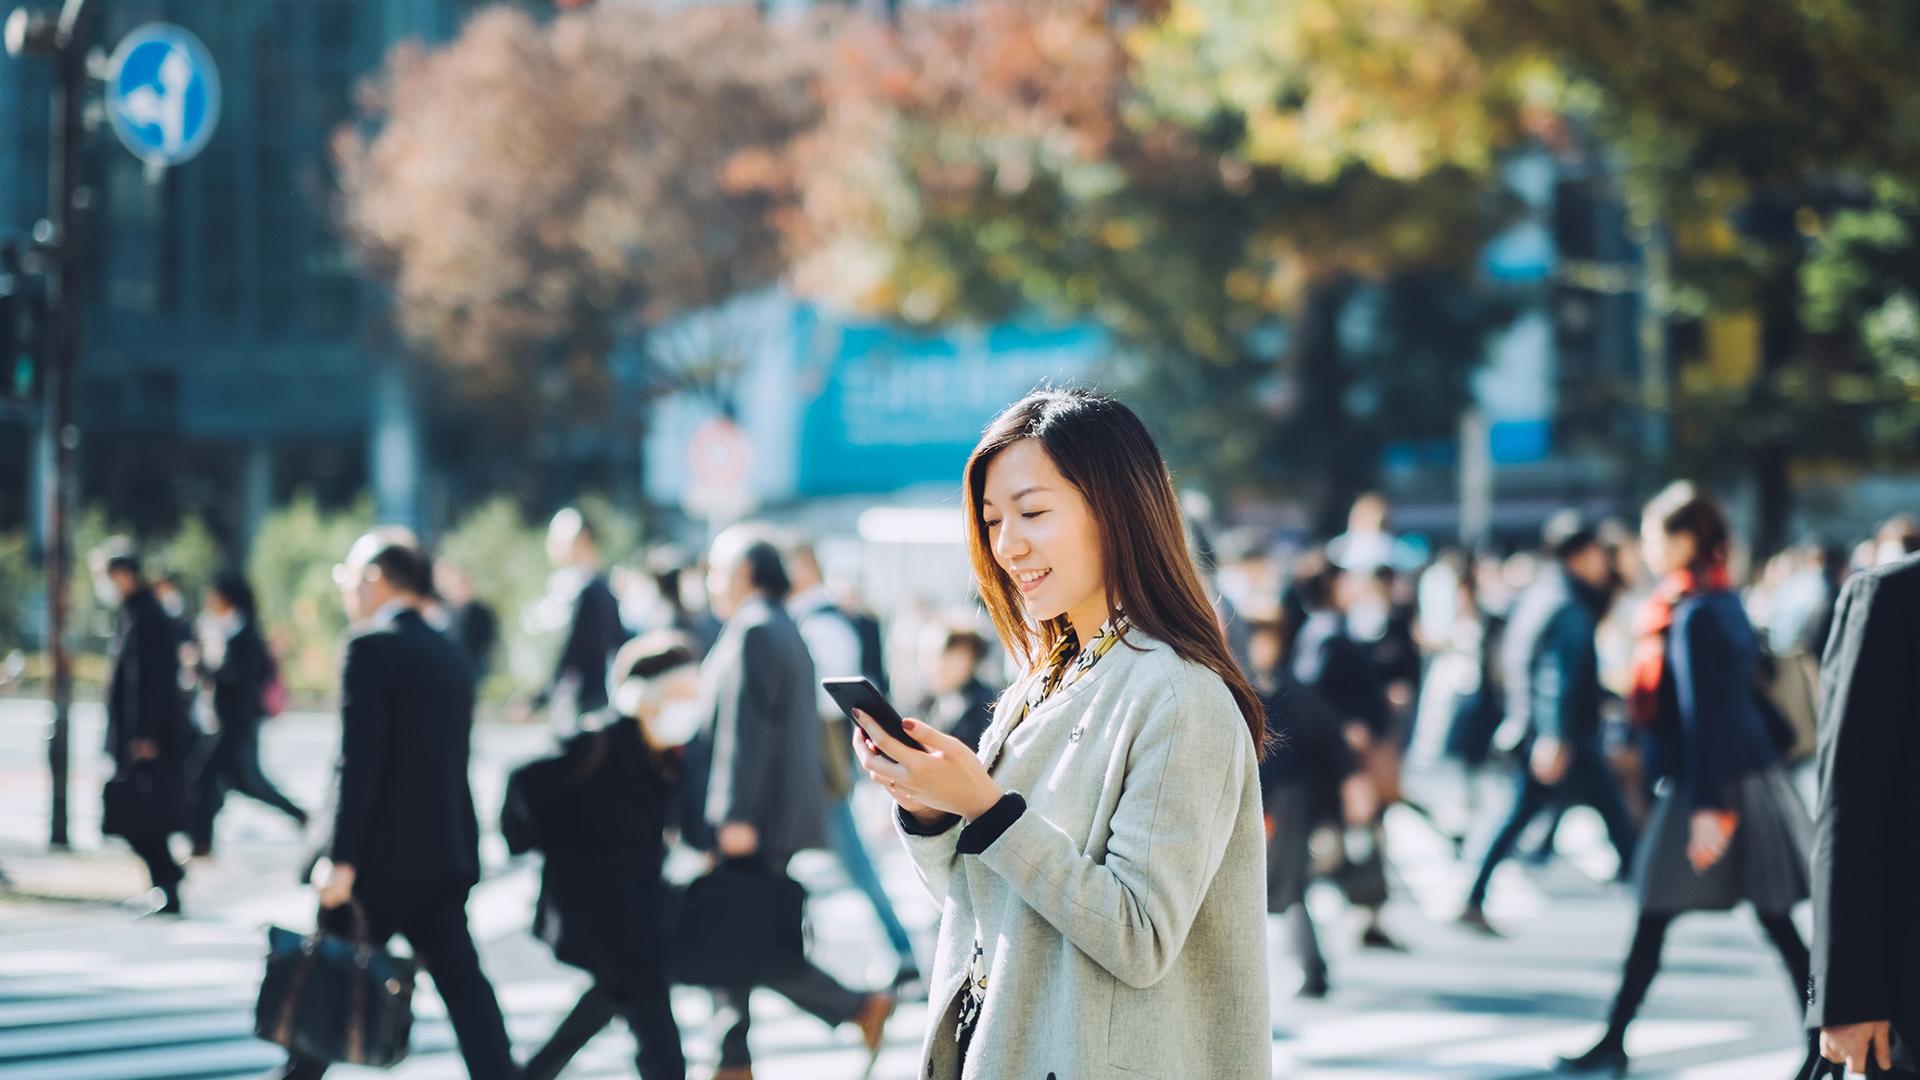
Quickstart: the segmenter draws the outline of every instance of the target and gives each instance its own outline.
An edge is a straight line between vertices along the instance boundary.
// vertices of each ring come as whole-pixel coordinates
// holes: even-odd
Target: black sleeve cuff
[[[1016,792],[1008,792],[996,803],[964,828],[958,840],[957,851],[964,855],[980,854],[992,845],[1023,815],[1026,805],[1023,797]]]
[[[910,836],[927,837],[939,836],[949,831],[961,822],[959,815],[944,814],[931,825],[924,824],[903,809],[896,806],[896,814],[902,830]]]

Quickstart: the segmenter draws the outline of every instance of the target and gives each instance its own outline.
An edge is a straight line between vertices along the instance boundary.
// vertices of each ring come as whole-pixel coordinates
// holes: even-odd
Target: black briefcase
[[[183,770],[162,767],[150,761],[130,765],[107,782],[103,791],[102,834],[131,838],[162,836],[188,830],[189,820],[186,782]]]
[[[784,873],[751,859],[726,861],[682,889],[671,890],[667,910],[668,940],[673,942],[673,981],[688,985],[728,988],[763,984],[771,976],[793,970],[805,963],[804,888]]]
[[[369,942],[367,915],[357,900],[350,903],[355,931],[351,939],[320,932],[304,936],[282,928],[270,926],[267,965],[256,1008],[255,1034],[299,1056],[330,1064],[349,1064],[388,1069],[406,1058],[412,1021],[411,1002],[417,966],[413,959],[397,957]]]

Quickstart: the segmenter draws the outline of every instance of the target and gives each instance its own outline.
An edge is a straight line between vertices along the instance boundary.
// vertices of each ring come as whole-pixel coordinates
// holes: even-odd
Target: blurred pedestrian
[[[783,554],[793,590],[785,605],[807,646],[813,664],[816,707],[821,721],[823,780],[827,797],[826,818],[828,844],[853,884],[868,900],[897,960],[893,983],[896,990],[920,983],[920,975],[908,933],[898,917],[861,838],[855,813],[855,775],[851,753],[851,724],[817,679],[873,676],[864,663],[861,632],[829,593],[812,543],[790,537]]]
[[[1912,556],[1852,578],[1839,600],[1823,664],[1818,808],[1813,859],[1814,935],[1807,1024],[1818,1029],[1821,1053],[1848,1071],[1914,1080],[1920,1077],[1920,971],[1914,948],[1914,898],[1920,895],[1920,860],[1913,856],[1914,837],[1920,837],[1920,750],[1911,727],[1920,705],[1920,665],[1915,664],[1915,643],[1920,641],[1920,557]]]
[[[525,713],[547,711],[555,734],[566,735],[576,731],[580,716],[605,707],[608,702],[607,670],[612,656],[630,636],[620,617],[619,606],[602,567],[596,534],[580,510],[569,507],[557,512],[550,524],[546,542],[548,558],[556,569],[549,585],[547,603],[566,609],[564,641],[552,675],[547,684],[527,703]]]
[[[1661,582],[1642,614],[1640,643],[1628,706],[1631,718],[1650,740],[1649,771],[1661,784],[1635,858],[1638,918],[1621,983],[1602,1039],[1584,1054],[1558,1063],[1561,1074],[1626,1074],[1625,1034],[1658,971],[1665,936],[1675,918],[1690,911],[1727,911],[1743,902],[1751,904],[1763,929],[1788,969],[1795,1008],[1800,1009],[1809,973],[1809,953],[1790,917],[1793,906],[1809,896],[1808,863],[1811,822],[1779,764],[1781,749],[1758,697],[1759,646],[1727,571],[1730,529],[1716,502],[1687,482],[1670,485],[1646,506],[1641,529],[1643,556]]]
[[[474,595],[471,579],[463,569],[441,561],[434,566],[435,589],[448,623],[446,632],[463,648],[477,684],[484,684],[492,669],[493,658],[499,639],[498,617],[491,605]]]
[[[474,704],[473,676],[460,646],[428,625],[420,612],[433,588],[430,562],[420,550],[377,531],[359,539],[333,574],[354,629],[345,643],[341,695],[341,747],[326,855],[315,871],[322,929],[346,937],[354,932],[349,902],[359,903],[371,942],[379,947],[396,933],[405,937],[442,999],[468,1074],[474,1080],[504,1080],[518,1076],[499,1004],[479,961],[465,910],[468,894],[479,878],[478,830],[468,775]],[[292,1054],[281,1076],[304,1080],[324,1074],[326,1063]]]
[[[980,668],[987,655],[987,644],[981,634],[957,620],[936,620],[923,627],[920,670],[928,694],[919,704],[916,715],[976,751],[990,723],[998,693],[980,677]]]
[[[1920,516],[1903,513],[1890,518],[1877,530],[1875,538],[1874,566],[1891,565],[1920,550]]]
[[[694,809],[683,829],[691,842],[726,859],[752,861],[781,874],[794,853],[827,847],[827,799],[821,762],[821,726],[813,662],[805,640],[784,607],[793,587],[777,545],[751,527],[737,526],[718,535],[710,551],[708,593],[715,613],[726,620],[721,636],[703,663],[705,729],[689,751],[688,774]],[[829,1025],[857,1024],[870,1055],[877,1056],[894,1001],[890,993],[863,994],[845,987],[807,960],[763,984]],[[715,991],[715,1023],[721,1029],[718,1080],[744,1080],[751,1077],[749,986]]]
[[[1298,610],[1305,613],[1293,640],[1292,674],[1298,682],[1312,689],[1339,717],[1343,732],[1372,782],[1377,800],[1376,814],[1363,825],[1344,830],[1342,865],[1333,878],[1353,905],[1366,914],[1361,940],[1363,947],[1397,951],[1403,948],[1383,927],[1383,910],[1389,898],[1383,811],[1399,798],[1399,748],[1393,737],[1392,713],[1383,679],[1367,649],[1349,636],[1347,615],[1359,583],[1344,568],[1328,559],[1315,559],[1295,581]]]
[[[1458,921],[1472,928],[1493,933],[1483,908],[1494,872],[1530,824],[1548,806],[1589,805],[1602,815],[1624,876],[1632,858],[1636,829],[1607,765],[1603,738],[1596,638],[1598,621],[1609,601],[1613,574],[1610,555],[1596,528],[1572,513],[1551,517],[1544,532],[1545,547],[1554,561],[1519,598],[1507,629],[1502,660],[1507,714],[1517,716],[1527,731],[1516,762],[1514,799],[1510,812],[1492,840]]]
[[[1267,839],[1267,912],[1282,918],[1293,957],[1301,968],[1300,997],[1323,998],[1330,992],[1329,968],[1305,899],[1311,875],[1311,836],[1323,823],[1365,825],[1374,815],[1371,781],[1358,771],[1358,759],[1346,739],[1340,717],[1313,689],[1299,682],[1291,672],[1292,645],[1287,624],[1277,620],[1254,623],[1249,636],[1251,678],[1264,703],[1276,741],[1259,768]]]
[[[211,855],[214,847],[215,822],[229,791],[238,792],[285,814],[304,831],[308,815],[282,793],[263,772],[260,757],[260,730],[267,713],[267,691],[279,670],[259,627],[254,592],[246,580],[235,572],[217,576],[205,595],[199,629],[200,678],[212,686],[212,710],[216,726],[196,780],[197,801],[192,832],[195,856]]]
[[[603,725],[564,740],[560,752],[516,769],[508,780],[501,830],[513,853],[537,850],[544,856],[534,930],[562,962],[589,972],[594,982],[527,1065],[525,1080],[552,1080],[616,1016],[623,1016],[639,1045],[637,1071],[642,1080],[685,1080],[686,1065],[671,1005],[664,924],[666,832],[684,744],[698,725],[699,672],[691,642],[675,631],[655,631],[627,643],[615,658],[616,689]]]
[[[114,780],[137,784],[152,799],[135,815],[108,814],[108,825],[116,828],[146,865],[155,895],[143,899],[144,914],[181,915],[180,885],[186,873],[169,852],[169,835],[187,826],[187,765],[198,734],[188,715],[181,691],[178,631],[145,579],[140,553],[124,538],[111,539],[92,552],[91,562],[98,597],[118,612],[106,697],[106,752],[114,761]]]
[[[1232,655],[1187,549],[1178,505],[1159,452],[1136,415],[1114,399],[1076,389],[1038,391],[1005,410],[989,426],[965,469],[966,530],[977,586],[1005,646],[1028,666],[1022,681],[1007,694],[979,753],[921,720],[909,721],[910,747],[865,718],[855,745],[863,767],[894,794],[901,829],[922,880],[943,909],[932,1015],[917,1076],[935,1080],[1146,1075],[1262,1080],[1271,1074],[1260,795],[1256,766],[1265,742],[1264,710]]]

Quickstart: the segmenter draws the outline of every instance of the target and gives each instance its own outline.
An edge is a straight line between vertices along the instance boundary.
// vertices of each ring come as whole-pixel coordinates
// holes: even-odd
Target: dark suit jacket
[[[478,879],[477,825],[468,776],[474,697],[472,676],[461,648],[410,610],[403,610],[352,636],[346,644],[342,683],[342,752],[338,768],[330,858],[356,868],[356,896],[396,918],[470,888]]]
[[[821,755],[822,739],[813,664],[804,640],[784,608],[756,597],[747,601],[729,621],[703,663],[703,704],[710,718],[697,746],[689,749],[689,767],[705,762],[705,784],[700,796],[700,821],[710,828],[741,821],[758,829],[762,851],[775,863],[797,851],[825,847],[825,800]],[[691,842],[700,839],[689,829]]]
[[[255,625],[249,621],[228,641],[220,667],[205,672],[213,685],[213,707],[223,734],[254,727],[264,716],[263,700],[265,687],[272,673],[273,662],[265,642]]]
[[[1893,1024],[1895,1067],[1920,1070],[1920,907],[1920,709],[1920,555],[1851,578],[1837,605],[1822,667],[1820,695],[1819,795],[1812,869],[1814,932],[1807,1024],[1813,1028],[1888,1019]]]
[[[596,573],[583,587],[576,600],[568,634],[549,684],[538,697],[537,704],[544,705],[569,676],[578,682],[575,703],[578,712],[583,713],[603,708],[608,704],[608,668],[612,658],[629,636],[620,616],[618,603],[605,576]]]
[[[118,616],[106,702],[107,724],[107,751],[121,767],[131,761],[130,743],[139,738],[157,743],[162,764],[178,765],[187,759],[196,737],[181,692],[177,627],[150,590],[140,590],[126,600]]]

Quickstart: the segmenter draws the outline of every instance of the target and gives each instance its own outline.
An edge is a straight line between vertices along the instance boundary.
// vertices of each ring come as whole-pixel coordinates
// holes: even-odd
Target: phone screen
[[[924,746],[907,734],[900,714],[867,679],[859,677],[822,679],[820,683],[851,721],[855,709],[865,713],[894,738],[916,750],[924,750]]]

